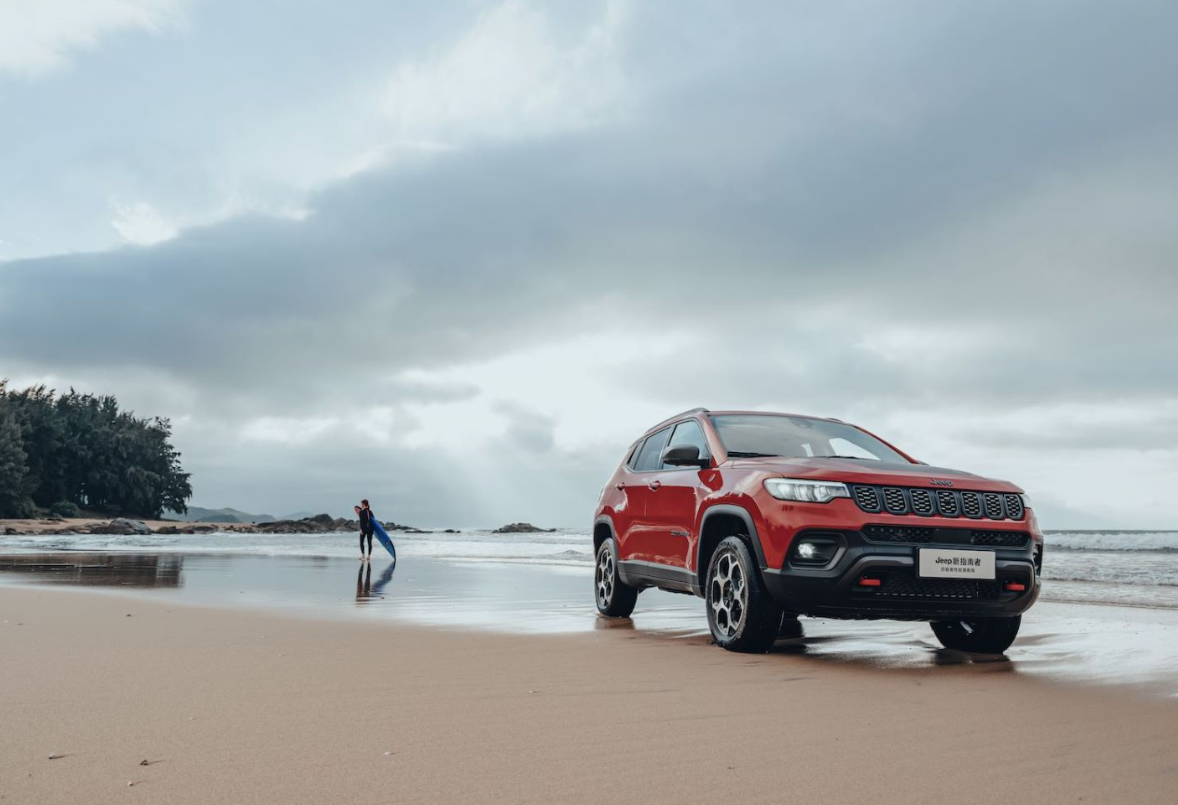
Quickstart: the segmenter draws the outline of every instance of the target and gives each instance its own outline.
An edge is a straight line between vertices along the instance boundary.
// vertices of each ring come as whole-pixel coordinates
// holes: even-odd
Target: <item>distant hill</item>
[[[165,512],[165,518],[188,522],[231,523],[264,523],[276,521],[274,516],[266,514],[253,514],[231,508],[211,509],[194,506],[190,506],[185,514],[173,512]]]
[[[284,515],[275,519],[284,520],[299,520],[315,516],[318,512],[301,511],[296,512]]]

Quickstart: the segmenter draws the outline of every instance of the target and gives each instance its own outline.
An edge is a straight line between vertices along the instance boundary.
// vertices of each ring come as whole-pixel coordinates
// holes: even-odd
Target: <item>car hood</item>
[[[732,459],[727,466],[798,478],[868,484],[952,488],[1004,492],[1022,492],[1020,488],[1011,483],[958,470],[927,465],[850,459],[765,457]]]

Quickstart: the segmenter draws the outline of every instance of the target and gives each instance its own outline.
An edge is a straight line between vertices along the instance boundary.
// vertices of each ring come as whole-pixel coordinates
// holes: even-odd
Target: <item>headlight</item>
[[[1022,502],[1024,509],[1032,509],[1031,503],[1028,497],[1025,493],[1020,493],[1019,496]]]
[[[851,496],[845,484],[836,482],[803,480],[799,479],[777,478],[766,480],[764,484],[766,489],[773,497],[783,500],[803,502],[826,503],[836,498]]]

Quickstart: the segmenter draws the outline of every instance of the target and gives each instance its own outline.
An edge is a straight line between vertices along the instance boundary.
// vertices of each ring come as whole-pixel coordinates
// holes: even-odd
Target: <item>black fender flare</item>
[[[610,537],[617,543],[617,535],[612,518],[608,515],[603,514],[597,517],[594,522],[593,527],[594,553],[595,561],[598,547],[596,540],[596,532],[599,525],[605,524],[608,528],[610,533]]]
[[[719,504],[710,507],[706,510],[701,518],[698,533],[700,537],[697,541],[696,550],[696,562],[697,574],[707,572],[701,565],[703,543],[702,538],[708,518],[719,515],[734,515],[743,521],[747,529],[747,535],[755,554],[759,567],[763,570],[767,568],[767,564],[757,530],[750,512],[745,507],[728,504]]]

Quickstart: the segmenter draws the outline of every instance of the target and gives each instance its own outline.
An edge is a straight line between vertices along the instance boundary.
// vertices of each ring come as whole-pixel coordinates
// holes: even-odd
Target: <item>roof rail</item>
[[[648,432],[656,430],[663,426],[690,414],[703,413],[709,413],[709,409],[702,407],[697,407],[679,413],[667,418],[648,429]]]

